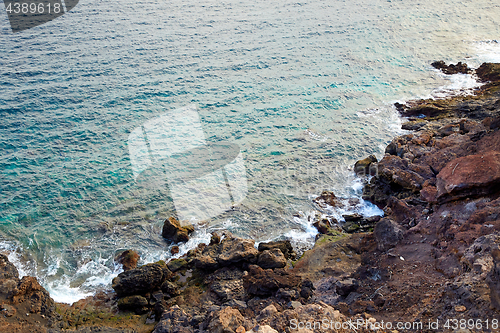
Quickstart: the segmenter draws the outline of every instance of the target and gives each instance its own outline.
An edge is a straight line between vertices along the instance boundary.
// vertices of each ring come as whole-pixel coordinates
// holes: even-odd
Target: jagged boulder
[[[189,239],[189,234],[194,231],[194,227],[190,225],[186,226],[182,226],[178,220],[173,217],[170,217],[164,221],[162,232],[162,237],[163,237],[177,243],[178,242],[187,242]]]
[[[231,236],[224,238],[220,243],[207,246],[203,250],[201,254],[196,256],[193,261],[196,268],[207,270],[212,270],[238,263],[255,263],[259,252],[254,246],[255,242],[251,240],[235,237],[231,235]]]
[[[148,264],[135,269],[129,270],[121,273],[112,280],[112,287],[116,292],[119,297],[131,295],[138,295],[146,293],[159,288],[164,280],[163,268],[158,264]]]
[[[378,250],[385,251],[393,247],[398,244],[403,237],[405,232],[403,228],[399,224],[393,220],[389,218],[382,218],[375,226],[374,231],[374,235],[376,239]]]

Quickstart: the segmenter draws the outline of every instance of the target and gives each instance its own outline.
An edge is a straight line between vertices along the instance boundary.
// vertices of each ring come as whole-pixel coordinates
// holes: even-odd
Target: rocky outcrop
[[[262,269],[261,267],[254,265],[250,265],[248,273],[243,279],[246,292],[252,295],[263,296],[271,296],[281,288],[295,288],[299,286],[302,281],[301,277],[282,269],[277,269],[273,270],[269,269]]]
[[[282,240],[284,241],[279,241],[267,242],[259,243],[258,247],[258,251],[261,252],[267,250],[279,249],[282,252],[286,259],[295,259],[296,255],[296,253],[293,248],[289,240]]]
[[[270,250],[265,250],[258,255],[257,265],[264,269],[273,268],[282,268],[286,266],[286,259],[282,252],[279,248],[275,248]]]
[[[194,231],[194,227],[191,225],[182,226],[178,220],[173,217],[170,217],[164,221],[162,232],[163,237],[176,243],[179,242],[187,242],[189,239],[189,234]]]
[[[232,264],[248,262],[249,263],[256,263],[259,252],[254,246],[255,242],[252,240],[244,239],[230,236],[223,239],[220,243],[207,246],[202,252],[202,253],[194,258],[194,263],[197,268],[207,270],[215,270],[222,267],[228,266]]]
[[[144,294],[159,288],[166,278],[164,272],[165,270],[169,271],[164,267],[162,267],[158,264],[148,264],[135,269],[129,270],[119,274],[112,282],[112,287],[119,296],[137,295]]]
[[[48,328],[54,325],[57,318],[55,303],[50,297],[48,292],[42,287],[34,277],[24,276],[21,280],[15,266],[9,261],[7,256],[0,254],[0,306],[3,314],[0,318],[0,331],[5,332],[46,332]]]
[[[465,64],[459,61],[456,65],[452,64],[448,65],[443,61],[436,61],[431,64],[432,68],[433,67],[440,70],[445,74],[451,75],[460,73],[463,74],[471,74],[473,71]]]
[[[471,198],[483,196],[500,192],[500,146],[498,151],[490,151],[482,154],[470,155],[458,158],[451,161],[438,173],[436,183],[438,200],[456,200],[467,197]]]

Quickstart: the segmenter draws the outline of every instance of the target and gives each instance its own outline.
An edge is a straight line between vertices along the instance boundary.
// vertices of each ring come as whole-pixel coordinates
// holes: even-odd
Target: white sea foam
[[[434,98],[444,98],[449,96],[462,95],[468,95],[473,94],[476,89],[483,85],[482,83],[478,82],[477,77],[471,74],[460,74],[447,75],[440,72],[439,74],[442,78],[448,82],[448,84],[444,86],[438,88],[432,91],[431,96]]]
[[[489,40],[485,41],[480,41],[474,42],[475,50],[477,54],[476,58],[479,63],[486,62],[500,63],[500,40]]]

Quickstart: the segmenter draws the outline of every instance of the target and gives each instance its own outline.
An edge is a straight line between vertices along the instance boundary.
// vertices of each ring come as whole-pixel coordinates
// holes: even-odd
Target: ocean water
[[[174,110],[194,105],[198,116],[197,128],[208,143],[228,142],[238,146],[244,163],[247,190],[239,205],[197,224],[194,237],[181,247],[181,253],[209,239],[211,231],[225,229],[238,235],[263,241],[286,236],[311,245],[315,233],[307,219],[315,208],[310,200],[327,188],[344,197],[358,197],[362,187],[351,171],[354,162],[371,154],[381,157],[387,143],[400,132],[401,121],[391,103],[418,97],[441,96],[477,85],[470,75],[445,76],[430,68],[431,61],[465,62],[476,68],[482,61],[500,61],[500,6],[494,1],[481,0],[448,2],[387,0],[321,1],[178,1],[81,0],[72,11],[46,24],[13,35],[4,11],[0,9],[0,250],[8,253],[23,274],[36,275],[56,300],[70,303],[108,286],[120,269],[112,260],[117,251],[132,248],[141,253],[141,264],[169,257],[170,244],[160,236],[163,219],[176,213],[173,190],[153,182],[146,186],[136,181],[130,153],[129,135],[144,124]],[[361,209],[366,215],[381,213],[367,203]],[[200,203],[195,197],[190,208],[196,209]]]

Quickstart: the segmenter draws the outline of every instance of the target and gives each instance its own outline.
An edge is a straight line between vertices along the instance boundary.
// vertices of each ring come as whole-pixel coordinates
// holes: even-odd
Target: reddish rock
[[[171,249],[171,254],[174,255],[178,253],[179,253],[179,246],[173,246]]]
[[[447,164],[440,172],[437,176],[437,198],[446,201],[458,199],[465,197],[473,196],[486,195],[498,190],[498,184],[500,184],[500,152],[492,151],[487,153],[467,156],[455,159]]]
[[[137,267],[137,263],[140,258],[139,254],[136,252],[132,250],[127,250],[122,252],[115,257],[115,261],[121,264],[122,264],[124,271],[125,271],[136,268]]]
[[[434,186],[428,185],[430,186],[425,186],[420,192],[420,198],[425,201],[431,203],[435,203],[437,199],[437,188]]]
[[[245,291],[252,295],[267,296],[271,295],[281,288],[296,288],[302,283],[302,279],[299,275],[286,271],[283,269],[267,269],[265,270],[255,265],[251,265],[249,268],[249,274],[243,277]]]

